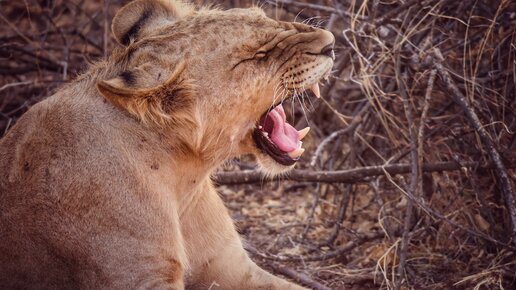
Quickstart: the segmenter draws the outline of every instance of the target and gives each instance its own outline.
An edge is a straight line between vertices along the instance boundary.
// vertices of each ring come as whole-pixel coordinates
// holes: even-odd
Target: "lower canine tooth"
[[[299,148],[293,151],[288,153],[289,156],[294,159],[298,158],[304,153],[305,149],[303,148]]]
[[[312,88],[311,89],[314,94],[317,98],[321,98],[320,90],[319,85],[320,84],[316,83],[310,87]]]
[[[299,136],[299,140],[301,140],[307,135],[310,130],[310,127],[307,127],[299,131],[298,132]]]

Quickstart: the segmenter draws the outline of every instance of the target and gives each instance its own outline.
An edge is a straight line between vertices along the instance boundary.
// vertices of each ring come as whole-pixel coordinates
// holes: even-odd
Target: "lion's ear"
[[[147,124],[151,124],[163,126],[174,120],[184,109],[190,107],[192,100],[192,85],[180,77],[184,66],[180,66],[165,83],[159,85],[154,87],[140,87],[140,78],[145,78],[145,71],[138,69],[123,72],[113,78],[106,80],[102,80],[97,83],[97,88],[100,94],[116,106],[125,110],[138,119]]]
[[[123,7],[114,17],[112,25],[112,30],[115,37],[118,42],[123,45],[127,45],[142,38],[160,27],[173,23],[178,19],[192,13],[193,7],[179,0],[136,0]]]

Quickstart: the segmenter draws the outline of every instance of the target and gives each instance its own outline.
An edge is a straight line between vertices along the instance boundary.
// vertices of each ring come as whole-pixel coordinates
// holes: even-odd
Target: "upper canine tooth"
[[[289,156],[294,159],[298,158],[304,153],[305,149],[303,148],[299,148],[293,151],[288,153]]]
[[[330,70],[324,75],[324,79],[327,81],[328,81],[331,74],[331,71]]]
[[[310,87],[312,88],[311,89],[314,94],[317,98],[321,98],[320,90],[319,85],[320,84],[316,83]]]
[[[299,136],[299,140],[302,140],[308,133],[310,131],[310,127],[307,127],[303,129],[298,131]]]

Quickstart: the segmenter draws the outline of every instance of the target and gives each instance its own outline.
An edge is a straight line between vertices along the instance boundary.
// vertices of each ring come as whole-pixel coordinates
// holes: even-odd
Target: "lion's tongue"
[[[290,153],[300,149],[302,142],[300,141],[302,138],[299,133],[294,127],[287,123],[285,113],[282,105],[278,105],[266,115],[273,121],[273,129],[270,135],[271,140],[275,143],[278,148],[285,152]]]

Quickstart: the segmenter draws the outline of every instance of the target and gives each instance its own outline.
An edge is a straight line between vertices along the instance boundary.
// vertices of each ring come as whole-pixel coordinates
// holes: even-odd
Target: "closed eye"
[[[241,60],[232,67],[231,70],[233,70],[241,64],[250,61],[255,60],[259,60],[263,59],[268,56],[267,55],[268,51],[264,50],[258,50],[252,57],[243,59]]]
[[[258,59],[263,58],[267,56],[267,51],[258,51],[254,56],[254,58]]]

